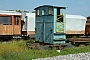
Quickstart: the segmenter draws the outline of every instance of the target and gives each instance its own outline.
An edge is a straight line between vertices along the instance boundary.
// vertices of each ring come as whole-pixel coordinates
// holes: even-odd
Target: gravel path
[[[90,60],[90,52],[86,52],[88,53],[82,53],[76,54],[72,54],[60,56],[52,57],[44,58],[32,59],[33,60]]]

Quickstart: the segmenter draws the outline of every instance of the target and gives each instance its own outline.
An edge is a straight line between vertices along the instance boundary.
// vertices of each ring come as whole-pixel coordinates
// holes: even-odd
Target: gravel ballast
[[[60,56],[49,57],[45,58],[31,59],[34,60],[90,60],[90,52],[86,52],[88,53],[84,53],[72,54]]]

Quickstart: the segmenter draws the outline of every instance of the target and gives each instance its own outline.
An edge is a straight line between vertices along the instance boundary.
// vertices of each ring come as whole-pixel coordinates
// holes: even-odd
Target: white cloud
[[[87,3],[84,1],[78,3],[82,4]]]
[[[79,4],[84,4],[90,2],[90,0],[85,0],[87,1],[82,0],[84,1],[80,1]]]

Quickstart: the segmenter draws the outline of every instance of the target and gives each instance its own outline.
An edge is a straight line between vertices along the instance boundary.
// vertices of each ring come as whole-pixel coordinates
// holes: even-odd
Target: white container
[[[35,14],[33,13],[27,13],[25,14],[24,23],[25,21],[22,31],[23,31],[27,33],[27,35],[35,34]]]
[[[84,34],[85,32],[86,21],[86,17],[78,15],[66,15],[66,34]]]

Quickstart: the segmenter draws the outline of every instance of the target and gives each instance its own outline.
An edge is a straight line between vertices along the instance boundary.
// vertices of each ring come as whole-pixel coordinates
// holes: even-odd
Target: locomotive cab
[[[36,9],[36,14],[35,19],[36,17],[35,22],[35,27],[36,41],[43,42],[43,43],[56,44],[60,44],[65,43],[66,39],[66,31],[65,24],[66,26],[65,20],[66,22],[66,15],[65,17],[66,13],[65,14],[66,7],[62,7],[47,5],[42,5],[44,6],[40,6],[34,9],[35,11]]]

